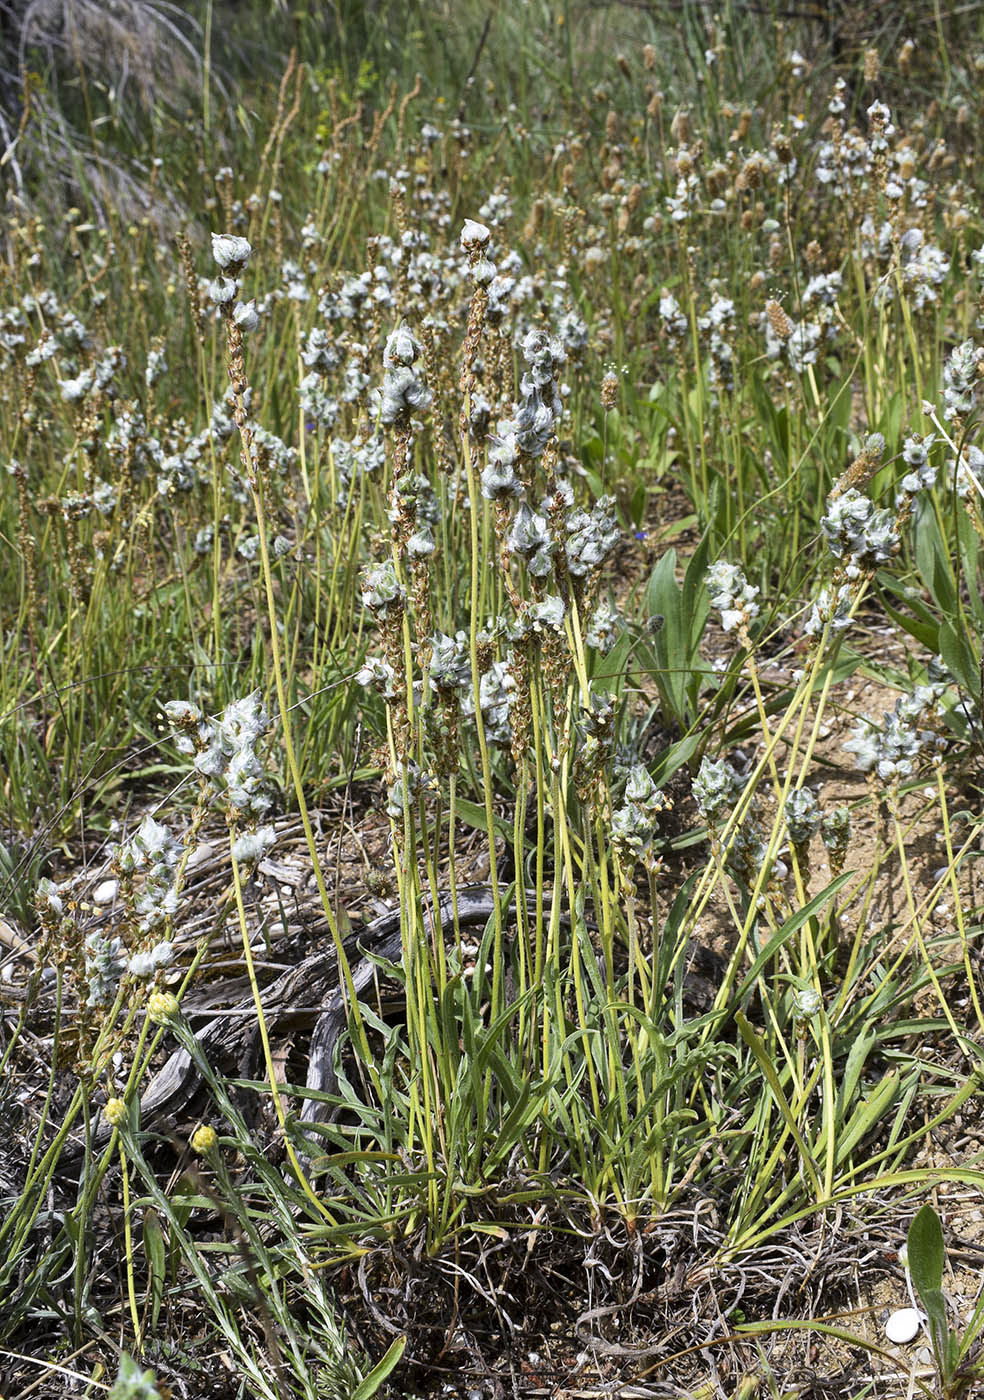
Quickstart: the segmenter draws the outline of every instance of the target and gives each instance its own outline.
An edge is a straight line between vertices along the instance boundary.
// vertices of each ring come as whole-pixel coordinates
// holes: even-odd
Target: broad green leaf
[[[859,1035],[852,1036],[851,1045],[845,1065],[840,1077],[835,1115],[836,1122],[843,1122],[846,1112],[852,1101],[859,1081],[869,1054],[878,1040],[873,1027],[865,1026]]]
[[[144,1212],[142,1239],[143,1247],[148,1265],[148,1281],[151,1310],[150,1322],[151,1332],[156,1330],[163,1297],[166,1268],[166,1248],[158,1214],[155,1209],[149,1208]]]
[[[769,1055],[762,1037],[756,1032],[742,1012],[738,1011],[734,1017],[740,1033],[752,1052],[767,1081],[784,1122],[799,1150],[803,1168],[809,1180],[818,1203],[823,1195],[813,1156],[799,1129],[780,1081],[775,1065]]]
[[[941,1288],[944,1263],[944,1244],[941,1224],[936,1212],[930,1205],[924,1205],[917,1214],[909,1228],[907,1239],[907,1265],[920,1301],[928,1316],[930,1333],[937,1364],[945,1379],[951,1369],[956,1355],[955,1338],[950,1335],[947,1323],[946,1303]]]
[[[455,802],[455,812],[465,823],[474,829],[487,832],[488,826],[486,809],[468,800],[458,797]],[[497,815],[493,820],[496,833],[501,836],[508,842],[512,840],[512,831],[510,825]]]
[[[756,979],[761,971],[793,935],[848,883],[854,872],[845,872],[834,880],[802,908],[791,915],[767,942],[753,962],[732,999],[737,1002],[753,987]]]
[[[960,633],[947,621],[940,626],[939,639],[940,653],[949,672],[968,692],[976,698],[980,695],[980,674],[979,667],[972,648],[965,633]]]
[[[920,597],[914,596],[912,591],[883,572],[878,574],[878,581],[882,591],[882,603],[889,617],[905,632],[912,636],[923,646],[935,654],[939,649],[938,642],[940,626],[940,620]],[[884,595],[887,590],[902,599],[910,612],[904,612],[892,606]]]
[[[835,1126],[836,1146],[836,1160],[839,1166],[850,1153],[886,1115],[895,1103],[900,1090],[900,1075],[896,1069],[886,1074],[872,1090],[862,1098],[847,1124],[838,1132]]]
[[[402,1357],[406,1344],[406,1337],[398,1337],[391,1345],[385,1354],[377,1364],[364,1378],[352,1393],[351,1400],[370,1400],[375,1395]]]
[[[941,1224],[936,1211],[928,1204],[922,1207],[912,1221],[907,1236],[907,1262],[914,1286],[921,1299],[926,1295],[941,1289],[944,1265],[944,1243]]]

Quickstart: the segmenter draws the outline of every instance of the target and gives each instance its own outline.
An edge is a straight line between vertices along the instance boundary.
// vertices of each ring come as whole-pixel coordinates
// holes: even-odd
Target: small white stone
[[[118,894],[118,882],[114,877],[100,882],[95,888],[92,896],[94,904],[102,906],[112,904]]]
[[[901,1344],[911,1342],[919,1332],[921,1321],[920,1315],[914,1308],[906,1308],[892,1312],[885,1325],[885,1334],[891,1342]]]

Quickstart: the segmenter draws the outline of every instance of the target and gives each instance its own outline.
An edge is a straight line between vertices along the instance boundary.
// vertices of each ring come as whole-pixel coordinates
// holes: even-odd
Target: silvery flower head
[[[143,820],[132,840],[132,846],[136,854],[136,867],[140,868],[147,865],[164,865],[170,867],[175,866],[181,858],[182,846],[166,825],[156,822],[152,816],[148,815]]]
[[[846,853],[850,832],[850,810],[845,806],[839,806],[830,810],[823,816],[821,824],[821,835],[824,845],[832,854],[837,853],[842,854]]]
[[[984,359],[984,349],[976,347],[971,339],[963,342],[952,351],[944,366],[944,419],[951,419],[956,416],[970,413],[974,407],[977,387],[980,382],[980,367]]]
[[[588,342],[588,326],[574,311],[567,311],[561,318],[558,324],[557,333],[558,339],[566,355],[577,357],[586,349]]]
[[[935,440],[935,433],[928,433],[924,435],[912,434],[906,437],[903,446],[902,454],[903,460],[909,468],[917,470],[925,466],[928,460],[928,454]]]
[[[523,491],[523,486],[514,468],[519,458],[518,446],[514,434],[504,438],[492,437],[488,455],[487,465],[482,471],[480,480],[482,497],[489,500],[504,500],[520,496]]]
[[[567,538],[565,542],[565,552],[570,573],[577,577],[584,577],[602,565],[618,544],[620,535],[614,508],[615,501],[613,496],[603,496],[596,502],[590,513],[578,509],[572,512],[565,523]]]
[[[87,1007],[95,1008],[107,1005],[115,996],[118,985],[127,965],[122,943],[118,937],[108,937],[98,931],[94,931],[85,938],[84,951],[85,973],[89,989]]]
[[[488,244],[491,237],[491,231],[487,226],[477,221],[467,218],[464,223],[460,237],[461,246],[467,253],[476,252],[485,248]]]
[[[233,310],[233,320],[242,332],[247,334],[256,330],[259,324],[259,316],[257,312],[255,300],[245,302],[237,301]]]
[[[492,414],[492,406],[487,397],[477,389],[470,395],[469,406],[469,435],[476,440],[484,437],[488,430]]]
[[[432,527],[428,522],[422,522],[409,536],[406,543],[408,557],[420,559],[427,558],[434,554],[436,550],[436,544]]]
[[[232,856],[240,864],[257,864],[276,843],[276,834],[273,825],[267,825],[256,830],[244,832],[238,835],[231,847]]]
[[[631,768],[626,784],[623,805],[614,812],[612,818],[612,836],[616,845],[640,860],[649,855],[656,833],[659,814],[667,805],[661,790],[657,789],[645,765],[637,764]]]
[[[92,502],[98,512],[103,515],[111,514],[116,505],[119,493],[115,486],[100,478],[93,484],[92,495]]]
[[[41,334],[36,345],[25,357],[25,362],[28,368],[36,368],[55,356],[58,352],[58,344],[53,334],[45,329]],[[148,371],[155,354],[152,350],[148,356]],[[155,379],[147,379],[148,386],[161,376],[157,373]],[[163,351],[158,351],[159,358],[163,362]],[[161,372],[166,369],[166,364],[162,364]]]
[[[496,277],[497,271],[495,264],[489,259],[485,257],[477,257],[471,265],[471,276],[476,286],[486,288],[490,286]]]
[[[301,408],[307,422],[330,429],[334,426],[338,416],[339,408],[338,400],[328,393],[321,377],[317,372],[312,372],[302,379],[299,386]]]
[[[948,687],[945,679],[934,680],[931,674],[929,684],[917,684],[910,693],[901,695],[896,702],[895,711],[903,721],[914,724],[927,715],[942,715],[941,699]]]
[[[224,774],[226,783],[225,796],[228,803],[235,811],[247,815],[260,816],[270,808],[272,802],[264,789],[264,770],[257,755],[250,749],[244,748],[233,754],[229,761]]]
[[[821,335],[821,328],[816,322],[795,322],[790,334],[785,343],[785,348],[791,368],[797,373],[802,373],[807,366],[816,363]]]
[[[153,872],[147,877],[143,889],[136,899],[134,905],[135,911],[140,917],[140,929],[145,932],[151,930],[172,917],[178,910],[178,891],[167,877],[166,873],[159,870]]]
[[[874,511],[872,501],[852,487],[828,503],[828,511],[821,521],[821,527],[831,553],[836,558],[840,559],[855,553],[863,546],[865,529]]]
[[[216,731],[224,748],[227,753],[253,747],[269,726],[269,716],[263,703],[261,690],[257,689],[245,696],[228,704],[215,724]]]
[[[589,705],[583,714],[580,722],[585,732],[590,736],[597,737],[613,734],[616,715],[616,708],[612,696],[606,693],[600,693],[590,686],[588,695]]]
[[[355,678],[358,685],[364,688],[372,688],[387,699],[394,699],[397,693],[395,671],[390,663],[380,658],[367,657]]]
[[[870,719],[863,717],[857,721],[851,737],[842,747],[855,755],[855,765],[862,772],[868,772],[875,768],[879,758],[878,728]]]
[[[546,630],[559,632],[563,630],[566,613],[564,602],[558,595],[548,594],[537,603],[529,607],[526,616],[530,629],[537,635]]]
[[[263,767],[255,752],[255,746],[267,729],[270,720],[262,701],[262,693],[258,690],[229,704],[218,719],[200,723],[193,766],[201,776],[209,779],[216,791],[222,792],[229,804],[238,811],[259,816],[270,807],[271,801],[265,790],[265,777]]]
[[[303,302],[310,299],[310,293],[306,285],[304,271],[294,260],[286,260],[282,266],[281,275],[287,299],[296,302]]]
[[[438,690],[446,692],[466,689],[471,683],[471,669],[466,634],[460,633],[454,638],[439,632],[431,638],[431,659],[429,665],[429,673],[433,684]]]
[[[712,605],[721,612],[722,629],[726,632],[740,626],[747,626],[759,613],[759,608],[755,600],[759,592],[759,588],[749,585],[740,566],[717,560],[707,570],[706,581]]]
[[[301,351],[301,358],[305,366],[322,374],[330,374],[340,363],[340,353],[333,339],[326,330],[320,327],[313,327],[304,340]]]
[[[365,271],[363,274],[346,278],[339,291],[337,301],[330,298],[323,298],[319,304],[319,310],[322,315],[332,316],[336,311],[340,318],[355,319],[370,294],[372,275]]]
[[[743,787],[742,781],[731,765],[725,760],[715,761],[705,757],[692,784],[692,792],[701,815],[709,824],[715,822],[726,812],[730,810]]]
[[[649,772],[644,764],[636,764],[630,770],[625,789],[625,799],[653,813],[661,811],[665,802],[661,790],[657,789]]]
[[[824,586],[812,606],[810,617],[804,625],[804,634],[809,635],[820,635],[828,625],[833,635],[851,626],[851,611],[853,595],[850,585],[839,585],[835,593],[831,588]]]
[[[875,508],[872,502],[853,487],[828,502],[827,512],[821,521],[821,528],[831,553],[837,559],[850,558],[849,576],[856,576],[861,569],[868,570],[891,559],[900,545],[893,517],[888,510]]]
[[[209,742],[213,732],[212,724],[207,721],[199,706],[189,701],[179,700],[166,702],[163,708],[170,727],[177,735],[176,746],[181,753],[192,754]]]
[[[537,390],[530,388],[517,408],[510,425],[515,440],[522,452],[530,456],[540,456],[543,452],[554,433],[557,414],[552,406],[542,399]],[[527,390],[528,380],[524,377],[522,387]]]
[[[480,702],[487,739],[499,743],[508,743],[511,737],[510,712],[516,697],[517,684],[511,668],[510,658],[503,662],[494,661],[489,670],[480,677]]]
[[[419,522],[425,522],[432,525],[440,521],[441,509],[437,494],[426,476],[419,472],[404,475],[396,484],[395,489],[397,500],[388,512],[388,517],[391,523],[396,523],[402,518],[409,517]]]
[[[147,951],[137,953],[131,956],[128,962],[128,969],[131,974],[141,980],[147,980],[156,975],[159,970],[171,964],[175,955],[174,945],[169,941],[162,941]]]
[[[148,352],[145,370],[145,382],[148,387],[153,387],[167,371],[168,367],[164,348],[160,346],[152,349]]]
[[[842,273],[835,271],[828,274],[817,274],[810,278],[803,292],[802,299],[802,304],[805,309],[815,303],[828,306],[834,304],[840,291],[842,282]]]
[[[380,564],[366,567],[362,575],[362,589],[361,598],[363,605],[379,619],[384,620],[400,613],[404,604],[405,592],[398,580],[393,561],[389,559]]]
[[[618,639],[623,627],[623,619],[615,608],[607,602],[603,601],[596,608],[586,631],[585,640],[588,645],[603,653],[608,652]]]
[[[862,772],[876,772],[881,781],[893,783],[911,776],[921,751],[933,737],[930,732],[917,730],[914,726],[923,710],[919,698],[900,697],[893,711],[884,716],[880,727],[865,716],[860,718],[850,739],[841,746],[847,751],[854,753],[856,766]]]
[[[511,551],[520,555],[526,562],[530,573],[537,578],[545,577],[551,570],[553,543],[546,519],[524,502],[517,507],[516,514],[506,537],[507,545]]]
[[[510,311],[516,287],[516,280],[512,277],[503,275],[501,269],[488,286],[488,303],[486,313],[487,320],[494,325],[500,325]]]
[[[793,1001],[793,1007],[794,1015],[797,1019],[806,1020],[812,1019],[821,1011],[823,1004],[821,996],[815,989],[807,987],[796,992]]]
[[[61,917],[64,911],[64,902],[59,892],[58,886],[48,878],[42,878],[39,882],[35,896],[35,904],[42,919],[51,922]]]
[[[896,495],[896,510],[920,494],[924,491],[931,491],[936,483],[936,468],[927,462],[923,462],[914,472],[907,472],[899,482],[899,491]]]
[[[790,841],[795,845],[803,845],[820,829],[821,815],[815,794],[809,788],[799,788],[791,791],[785,800],[785,815]]]
[[[386,371],[380,398],[380,420],[388,425],[409,419],[414,411],[421,411],[430,405],[432,397],[431,393],[412,369],[406,366],[399,365]]]
[[[566,358],[562,343],[553,339],[543,329],[532,329],[525,336],[522,343],[522,351],[529,367],[529,378],[533,386],[538,389],[544,389],[551,383],[557,371],[563,364]]]
[[[959,458],[948,458],[945,470],[947,487],[962,499],[967,499],[973,491],[980,495],[984,494],[984,452],[973,444],[968,444],[960,453]]]
[[[384,367],[390,369],[398,366],[411,367],[422,354],[422,345],[415,337],[408,324],[404,322],[388,336],[384,350],[383,361]]]
[[[480,678],[479,699],[486,738],[491,742],[499,744],[508,744],[511,738],[510,712],[516,697],[517,683],[512,671],[511,655],[504,661],[494,661],[489,669]],[[462,711],[467,715],[475,714],[474,694],[467,690],[462,700]]]
[[[902,702],[897,702],[896,710],[885,717],[877,767],[878,776],[885,782],[910,776],[915,769],[915,762],[926,742],[931,736],[928,732],[916,730],[912,719],[906,714]]]
[[[239,236],[211,233],[213,259],[221,270],[235,275],[244,269],[253,250],[247,239]]]
[[[120,345],[111,345],[106,348],[93,367],[94,382],[99,389],[103,390],[107,389],[118,372],[126,368],[127,362],[127,355]]]
[[[209,299],[218,306],[226,306],[237,298],[239,290],[239,284],[236,279],[229,277],[221,277],[209,282],[207,290]]]
[[[93,384],[93,372],[87,368],[75,379],[63,378],[60,383],[60,391],[62,399],[68,402],[77,402],[86,396]]]
[[[686,333],[688,326],[686,317],[683,313],[679,303],[673,294],[664,288],[659,301],[659,312],[663,322],[664,331],[668,339],[676,341]]]
[[[406,767],[403,774],[388,788],[386,810],[393,821],[401,821],[404,814],[404,805],[411,803],[413,798],[434,788],[434,777],[414,762],[410,762]]]

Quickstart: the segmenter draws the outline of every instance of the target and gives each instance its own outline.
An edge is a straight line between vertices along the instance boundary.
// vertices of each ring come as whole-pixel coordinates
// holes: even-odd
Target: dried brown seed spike
[[[777,338],[783,341],[788,340],[793,330],[792,322],[778,301],[770,298],[766,303],[765,311],[772,329]]]

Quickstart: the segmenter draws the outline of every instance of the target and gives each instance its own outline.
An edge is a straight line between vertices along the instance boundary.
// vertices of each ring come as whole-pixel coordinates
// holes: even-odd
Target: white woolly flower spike
[[[259,316],[256,310],[255,299],[244,302],[238,301],[233,310],[233,319],[236,325],[245,333],[253,332],[259,324]]]
[[[248,240],[240,236],[211,233],[213,259],[221,270],[239,271],[245,266],[252,252],[252,247]]]
[[[465,219],[460,238],[461,247],[466,251],[482,249],[489,243],[491,232],[487,225],[471,219]]]

